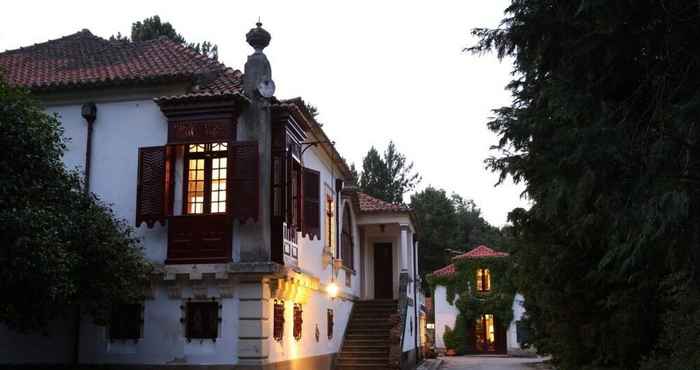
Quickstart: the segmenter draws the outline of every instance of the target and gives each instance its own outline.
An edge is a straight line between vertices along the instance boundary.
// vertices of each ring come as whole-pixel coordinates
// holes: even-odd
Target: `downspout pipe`
[[[86,151],[85,158],[85,167],[84,171],[85,177],[85,190],[88,194],[90,191],[90,176],[91,162],[92,146],[93,126],[95,121],[97,117],[97,108],[94,102],[89,102],[82,105],[81,114],[87,123]]]
[[[81,110],[81,115],[87,123],[86,148],[84,176],[84,190],[86,194],[90,194],[90,172],[91,164],[92,144],[93,126],[97,116],[97,108],[94,102],[89,102],[82,105]],[[82,318],[80,305],[79,301],[75,306],[74,342],[73,345],[73,364],[79,364],[81,322]]]
[[[420,351],[419,346],[419,340],[420,330],[418,312],[418,308],[417,283],[417,257],[416,248],[415,233],[412,239],[413,267],[413,274],[414,306],[414,316],[413,325],[415,326],[414,335],[414,347],[416,351],[416,363],[418,363]]]

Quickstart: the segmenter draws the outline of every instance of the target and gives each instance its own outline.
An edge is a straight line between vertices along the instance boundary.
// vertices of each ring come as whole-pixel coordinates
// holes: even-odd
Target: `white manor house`
[[[263,51],[271,36],[259,23],[245,36],[253,50],[242,73],[165,38],[142,42],[109,41],[84,30],[62,38],[0,53],[0,71],[10,84],[27,88],[42,102],[48,112],[57,114],[69,140],[64,165],[83,170],[90,190],[112,207],[116,215],[134,225],[148,258],[156,267],[142,301],[114,308],[109,325],[97,326],[89,316],[52,323],[47,335],[18,334],[0,326],[0,364],[112,364],[186,368],[206,365],[229,369],[414,369],[420,348],[425,343],[423,299],[419,292],[418,255],[413,214],[408,208],[373,198],[350,187],[350,170],[301,98],[282,99],[275,96],[270,65]]]

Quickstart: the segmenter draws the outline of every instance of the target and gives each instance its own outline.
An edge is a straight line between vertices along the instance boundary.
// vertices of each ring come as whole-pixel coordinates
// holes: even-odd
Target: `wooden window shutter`
[[[303,170],[303,221],[303,235],[308,235],[311,240],[313,237],[320,238],[320,172],[311,169],[305,168]]]
[[[172,161],[167,160],[169,152],[164,145],[156,147],[147,147],[139,148],[137,191],[136,220],[136,227],[140,226],[144,221],[150,229],[157,220],[164,226],[166,217],[168,214],[172,197],[171,191],[167,189],[173,171],[169,169],[172,165]]]
[[[259,162],[258,145],[257,141],[240,141],[232,143],[229,153],[231,165],[229,168],[229,207],[232,216],[243,223],[250,219],[257,222],[258,218],[260,204],[259,187]]]

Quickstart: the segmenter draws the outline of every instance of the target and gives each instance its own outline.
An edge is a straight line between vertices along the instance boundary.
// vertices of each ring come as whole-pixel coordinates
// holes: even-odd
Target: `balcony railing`
[[[288,225],[285,221],[282,225],[283,239],[283,249],[286,260],[289,256],[290,257],[295,260],[298,258],[298,233],[296,227],[292,225]]]

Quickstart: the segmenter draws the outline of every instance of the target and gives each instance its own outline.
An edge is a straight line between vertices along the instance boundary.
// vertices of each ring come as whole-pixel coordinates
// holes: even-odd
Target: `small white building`
[[[512,305],[513,319],[508,323],[504,323],[492,312],[483,312],[475,322],[467,322],[466,334],[470,336],[468,352],[478,354],[494,354],[517,353],[521,351],[521,344],[526,335],[519,324],[525,313],[523,305],[524,299],[521,294],[514,294]],[[447,349],[443,338],[446,326],[454,330],[459,312],[458,308],[454,304],[456,300],[450,302],[446,286],[437,284],[433,292],[434,305],[435,347],[440,351]],[[492,279],[499,278],[486,268],[478,268],[473,280],[468,283],[470,292],[479,291],[478,296],[485,296],[489,294]],[[453,261],[464,259],[478,260],[493,258],[508,258],[508,253],[495,251],[487,246],[481,245],[461,255],[453,257]],[[435,277],[450,278],[456,274],[455,263],[434,271],[431,275]]]
[[[147,259],[156,266],[143,301],[114,308],[109,326],[98,326],[86,315],[77,323],[69,319],[51,324],[47,336],[18,334],[0,326],[0,363],[112,364],[177,366],[220,365],[230,368],[261,369],[344,369],[359,364],[377,368],[414,368],[419,344],[418,249],[412,212],[405,206],[390,204],[348,187],[351,171],[300,98],[284,100],[275,97],[270,65],[263,51],[271,37],[259,23],[245,36],[254,50],[241,73],[165,38],[131,43],[104,40],[85,30],[62,38],[0,54],[0,67],[10,84],[29,88],[49,112],[57,114],[70,141],[64,159],[66,167],[82,169],[93,193],[112,206],[115,214],[135,226]]]

